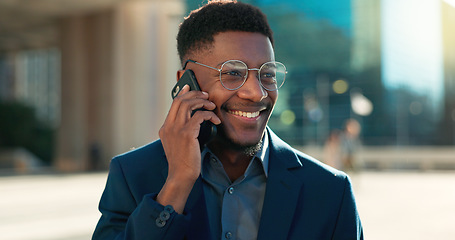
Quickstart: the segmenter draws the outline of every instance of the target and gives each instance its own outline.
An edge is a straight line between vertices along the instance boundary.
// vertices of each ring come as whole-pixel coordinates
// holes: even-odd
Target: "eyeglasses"
[[[260,83],[263,88],[269,91],[276,91],[284,84],[286,75],[287,74],[286,67],[282,63],[274,61],[263,63],[260,68],[253,68],[249,69],[247,65],[243,62],[239,60],[229,60],[223,63],[220,69],[215,68],[192,60],[187,60],[183,67],[184,70],[189,62],[190,62],[218,71],[219,75],[220,81],[223,87],[229,90],[236,90],[243,86],[248,76],[248,71],[258,71],[258,79]]]

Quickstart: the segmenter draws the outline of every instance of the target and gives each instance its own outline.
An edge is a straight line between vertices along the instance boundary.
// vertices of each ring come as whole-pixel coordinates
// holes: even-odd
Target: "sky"
[[[441,9],[440,1],[430,0],[382,0],[381,4],[382,32],[382,54],[383,80],[386,87],[391,88],[395,88],[404,87],[412,90],[421,95],[426,95],[430,97],[434,106],[438,106],[443,96],[443,57],[442,40]]]

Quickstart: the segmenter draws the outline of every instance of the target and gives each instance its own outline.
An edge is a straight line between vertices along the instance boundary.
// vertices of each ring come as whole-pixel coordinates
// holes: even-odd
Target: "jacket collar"
[[[269,177],[267,181],[266,191],[259,229],[258,239],[272,239],[277,240],[286,238],[292,223],[293,216],[298,203],[299,196],[303,186],[303,182],[292,173],[293,170],[303,167],[303,165],[292,148],[278,137],[267,127],[270,143]]]
[[[285,168],[289,169],[298,168],[303,166],[303,164],[297,156],[294,149],[281,139],[268,127],[267,126],[266,130],[268,133],[270,145],[271,157],[277,158],[283,163]]]

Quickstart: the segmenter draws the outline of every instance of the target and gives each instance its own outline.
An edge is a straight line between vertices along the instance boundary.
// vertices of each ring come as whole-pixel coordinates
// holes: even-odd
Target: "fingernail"
[[[208,93],[204,91],[201,92],[205,95],[208,95]]]

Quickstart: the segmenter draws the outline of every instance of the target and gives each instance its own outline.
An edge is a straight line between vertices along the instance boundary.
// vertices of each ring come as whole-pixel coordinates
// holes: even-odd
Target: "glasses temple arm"
[[[196,61],[192,60],[190,60],[190,59],[186,61],[183,66],[182,70],[185,70],[186,67],[189,62],[198,63]]]
[[[203,64],[193,60],[188,59],[190,60],[187,60],[183,66],[183,70],[182,68],[183,71],[186,67],[189,61],[190,62],[206,67],[214,70],[215,70],[219,72],[222,70],[220,69],[219,69]]]

